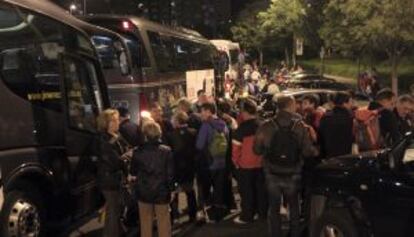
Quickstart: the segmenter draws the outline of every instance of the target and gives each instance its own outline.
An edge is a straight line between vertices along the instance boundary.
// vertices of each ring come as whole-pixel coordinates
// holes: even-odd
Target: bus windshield
[[[105,74],[110,74],[111,76],[120,77],[129,73],[129,67],[128,63],[126,50],[123,45],[120,41],[107,36],[96,35],[91,37],[98,54],[102,67],[104,70]]]

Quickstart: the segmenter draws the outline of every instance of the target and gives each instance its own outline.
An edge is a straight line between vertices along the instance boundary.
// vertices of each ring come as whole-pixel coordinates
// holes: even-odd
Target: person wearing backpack
[[[308,130],[299,116],[295,113],[296,109],[296,103],[294,97],[282,97],[277,100],[279,111],[276,116],[260,126],[256,134],[254,144],[254,152],[258,155],[263,156],[263,169],[265,174],[265,178],[269,204],[268,211],[268,231],[269,237],[282,236],[280,207],[282,199],[289,205],[290,221],[290,231],[292,237],[298,237],[300,232],[299,227],[300,209],[299,211],[299,196],[302,177],[303,166],[305,157],[313,157],[318,155],[318,149],[314,146]]]
[[[319,130],[319,141],[321,152],[321,159],[327,159],[332,157],[350,154],[352,153],[352,145],[354,141],[353,127],[354,125],[352,111],[352,105],[353,107],[352,99],[350,94],[346,92],[338,92],[332,98],[334,105],[333,109],[325,113],[321,120]]]
[[[260,124],[260,122],[257,117],[257,106],[255,102],[249,99],[247,99],[241,103],[241,114],[243,118],[243,121],[235,132],[232,139],[232,159],[238,174],[238,185],[241,198],[241,211],[240,216],[233,220],[235,224],[245,224],[253,222],[256,213],[259,218],[266,219],[267,203],[264,178],[262,166],[262,157],[257,155],[253,151],[253,143],[255,134]]]
[[[188,213],[190,222],[195,221],[197,210],[197,205],[194,187],[195,165],[195,156],[196,154],[195,143],[197,132],[194,128],[190,128],[188,123],[189,121],[189,117],[184,111],[179,111],[174,114],[172,121],[174,129],[169,135],[167,139],[169,145],[172,149],[173,153],[175,173],[175,181],[178,185],[178,189],[183,191],[186,195],[188,209]],[[179,217],[178,208],[178,192],[174,198],[171,205],[173,219],[177,219]]]
[[[400,141],[402,135],[399,130],[398,123],[398,119],[394,112],[396,97],[394,93],[391,89],[386,88],[379,91],[375,97],[375,101],[371,102],[368,107],[368,110],[372,111],[376,111],[378,114],[380,133],[384,142],[384,147],[389,147]]]
[[[225,122],[217,117],[216,113],[217,111],[215,103],[205,103],[201,105],[201,117],[203,122],[197,137],[196,146],[201,155],[198,162],[199,169],[198,182],[201,182],[199,191],[202,198],[200,205],[204,206],[206,212],[208,199],[211,195],[211,203],[212,207],[209,212],[214,215],[211,219],[209,214],[207,217],[207,221],[216,221],[221,220],[224,207],[224,187],[226,176],[226,158],[228,146],[228,129]],[[210,193],[210,188],[212,187],[213,191],[214,192]]]

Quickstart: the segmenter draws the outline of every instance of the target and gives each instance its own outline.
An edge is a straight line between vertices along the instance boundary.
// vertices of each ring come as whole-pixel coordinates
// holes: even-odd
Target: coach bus
[[[225,65],[225,77],[230,79],[237,80],[238,76],[239,70],[238,66],[239,62],[238,60],[240,51],[240,47],[239,43],[237,43],[227,40],[222,39],[219,39],[215,40],[210,40],[210,42],[214,45],[221,55]]]
[[[146,110],[150,102],[159,102],[163,108],[171,108],[179,98],[185,96],[191,100],[195,100],[197,96],[197,91],[202,89],[209,95],[214,95],[216,87],[214,64],[214,58],[217,52],[213,45],[205,38],[195,31],[183,28],[172,28],[136,17],[105,15],[92,15],[83,19],[93,24],[101,26],[117,32],[125,38],[132,58],[132,68],[130,77],[121,79],[106,78],[110,96],[113,106],[121,106],[129,108],[133,119],[138,119],[140,113]]]
[[[0,5],[0,106],[1,110],[0,115],[0,237],[44,236],[47,231],[54,236],[59,236],[53,230],[57,222],[81,220],[102,207],[103,200],[96,184],[96,164],[99,154],[99,137],[95,121],[99,112],[110,105],[105,82],[97,54],[88,35],[77,27],[79,20],[48,1],[18,0],[1,0]]]

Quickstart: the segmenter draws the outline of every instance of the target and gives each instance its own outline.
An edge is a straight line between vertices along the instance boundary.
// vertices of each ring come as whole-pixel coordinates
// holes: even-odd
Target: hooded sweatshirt
[[[206,154],[209,146],[212,141],[214,129],[218,132],[226,134],[227,139],[229,139],[229,132],[225,122],[218,118],[213,118],[208,121],[203,122],[197,137],[196,146],[197,150],[201,151],[201,153]],[[225,156],[221,157],[214,157],[209,164],[209,169],[211,170],[224,169],[226,161]],[[207,156],[204,156],[204,159],[207,159]]]

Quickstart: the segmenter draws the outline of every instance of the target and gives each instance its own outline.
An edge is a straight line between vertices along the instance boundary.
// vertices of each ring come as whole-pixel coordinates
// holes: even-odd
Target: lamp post
[[[83,15],[87,15],[87,4],[86,1],[88,0],[83,0]]]
[[[72,3],[69,8],[71,16],[72,14],[73,16],[73,12],[77,10],[77,8],[76,4]]]

